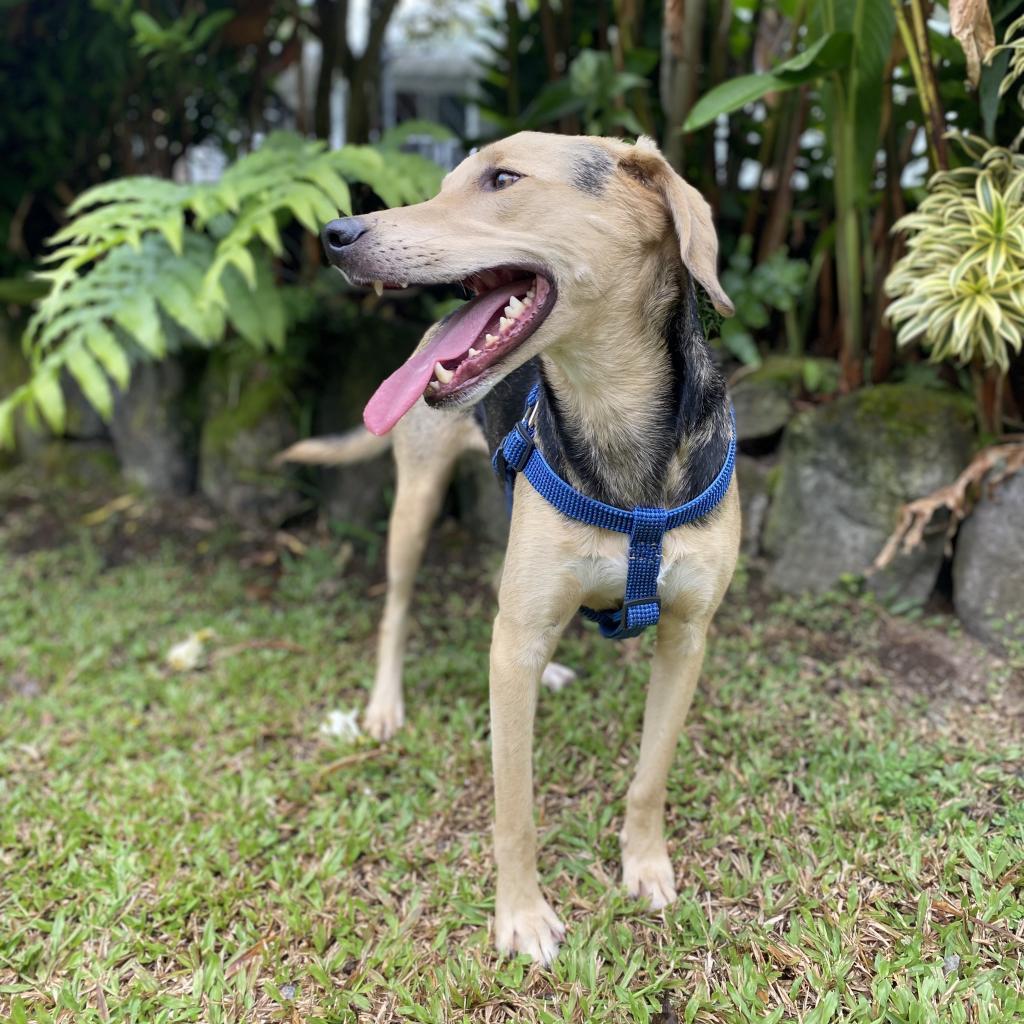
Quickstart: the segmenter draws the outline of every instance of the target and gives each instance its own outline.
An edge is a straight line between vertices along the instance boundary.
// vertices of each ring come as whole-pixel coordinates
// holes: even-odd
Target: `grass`
[[[317,730],[329,710],[359,706],[371,677],[380,567],[361,565],[361,552],[312,538],[300,557],[261,537],[239,537],[192,506],[169,510],[128,501],[83,523],[64,501],[23,489],[5,494],[0,542],[0,1019],[7,1021],[467,1021],[704,1021],[1007,1022],[1024,1020],[1024,685],[1020,659],[994,662],[943,622],[896,618],[853,594],[773,603],[742,573],[716,624],[703,682],[670,783],[669,833],[681,889],[677,904],[650,914],[618,889],[617,827],[638,744],[649,640],[613,645],[573,626],[558,655],[585,673],[577,685],[541,698],[536,753],[542,884],[570,930],[552,970],[496,957],[489,942],[493,879],[485,672],[492,598],[459,533],[441,530],[415,611],[405,731],[386,747],[329,738]],[[163,659],[171,646],[197,629],[215,630],[202,667],[173,673]]]

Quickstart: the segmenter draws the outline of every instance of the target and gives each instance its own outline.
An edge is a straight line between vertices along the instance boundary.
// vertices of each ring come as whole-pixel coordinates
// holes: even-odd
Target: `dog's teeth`
[[[454,375],[453,371],[446,369],[440,362],[436,362],[434,368],[434,374],[441,383],[446,384],[450,382]]]
[[[471,346],[467,352],[469,359],[479,355],[479,351]]]
[[[523,309],[523,304],[521,300],[514,296],[513,295],[508,304],[508,308],[512,309],[514,313],[518,314]]]
[[[432,380],[429,385],[431,391],[437,391],[440,389],[440,385],[438,381]]]
[[[384,290],[384,286],[383,282],[379,280],[375,280],[372,285],[373,289],[378,297],[382,296]]]
[[[501,317],[499,321],[499,329],[504,330],[510,326],[513,321],[505,317]]]
[[[485,347],[491,347],[497,343],[498,339],[495,335],[491,334],[487,334],[485,337]]]

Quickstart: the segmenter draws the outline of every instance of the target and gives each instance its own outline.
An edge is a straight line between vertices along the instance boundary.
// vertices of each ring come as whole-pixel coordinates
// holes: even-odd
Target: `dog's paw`
[[[666,851],[662,851],[644,856],[623,854],[623,882],[630,895],[647,901],[651,910],[661,910],[676,899],[675,881],[673,868]]]
[[[403,724],[404,720],[404,707],[401,701],[384,703],[378,703],[371,701],[366,710],[363,720],[363,726],[366,733],[378,741],[386,741],[392,738]]]
[[[560,941],[565,933],[565,928],[549,904],[539,894],[534,901],[514,908],[498,908],[496,912],[495,937],[498,950],[505,955],[525,954],[545,966],[550,965],[558,952]]]
[[[544,669],[541,679],[542,684],[553,692],[559,692],[566,686],[576,680],[577,676],[576,672],[568,667],[556,662],[549,662]]]

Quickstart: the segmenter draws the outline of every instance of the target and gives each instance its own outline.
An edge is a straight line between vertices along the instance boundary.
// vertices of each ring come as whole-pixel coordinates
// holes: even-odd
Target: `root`
[[[946,553],[950,554],[952,541],[961,523],[969,514],[974,503],[972,497],[980,492],[983,482],[991,494],[1000,483],[1012,475],[1024,469],[1024,439],[996,445],[980,451],[954,482],[902,507],[896,528],[875,560],[870,571],[874,573],[888,566],[899,553],[909,553],[923,542],[925,529],[936,512],[945,509],[951,514],[946,533]]]

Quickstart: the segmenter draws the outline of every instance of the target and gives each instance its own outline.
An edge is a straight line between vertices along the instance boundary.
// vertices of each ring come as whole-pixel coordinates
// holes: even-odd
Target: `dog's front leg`
[[[704,655],[706,624],[698,625],[669,618],[660,622],[645,711],[640,755],[635,777],[628,791],[625,822],[621,834],[624,884],[631,895],[647,899],[652,909],[661,909],[676,898],[674,873],[668,854],[663,829],[667,778],[701,670]]]
[[[527,594],[509,596],[507,565],[499,612],[495,621],[490,660],[490,716],[495,798],[495,847],[497,878],[495,934],[497,947],[503,952],[524,953],[547,965],[555,956],[565,928],[541,893],[537,876],[536,835],[533,813],[532,744],[535,709],[541,675],[566,622],[538,617],[538,604],[531,605]]]

